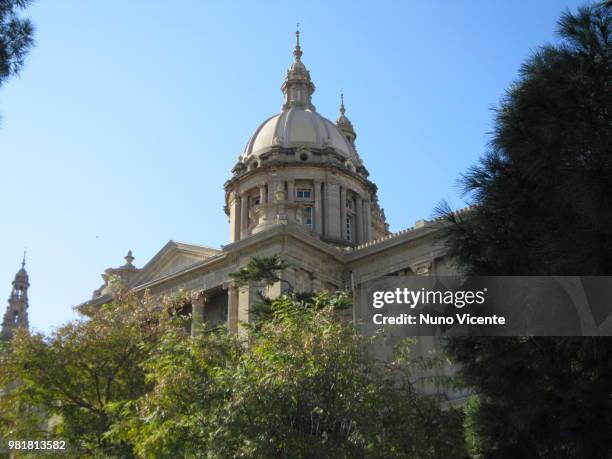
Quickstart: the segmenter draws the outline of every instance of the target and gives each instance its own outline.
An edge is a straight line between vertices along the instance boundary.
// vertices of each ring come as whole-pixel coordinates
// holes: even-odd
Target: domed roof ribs
[[[315,87],[310,78],[310,73],[301,61],[302,53],[299,29],[296,33],[296,42],[293,54],[294,61],[288,70],[286,77],[281,89],[285,96],[285,100],[280,113],[268,119],[258,127],[247,144],[243,153],[239,158],[240,167],[236,171],[246,170],[245,164],[256,156],[259,156],[279,147],[285,149],[303,147],[319,150],[333,150],[346,160],[350,160],[357,166],[360,162],[354,146],[354,140],[356,136],[348,119],[344,114],[345,110],[343,99],[341,105],[341,115],[336,124],[320,115],[312,104],[311,99]]]

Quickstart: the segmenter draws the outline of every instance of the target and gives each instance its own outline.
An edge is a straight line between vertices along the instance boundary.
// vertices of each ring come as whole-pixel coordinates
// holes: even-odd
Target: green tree
[[[26,55],[34,42],[34,30],[32,24],[28,19],[19,17],[18,11],[26,8],[33,1],[29,0],[0,0],[0,88],[5,83],[8,78],[19,73],[24,64]]]
[[[0,368],[0,388],[10,388],[0,395],[0,432],[4,438],[19,439],[44,439],[49,419],[54,424],[50,436],[68,441],[68,453],[73,456],[104,457],[130,457],[132,448],[127,442],[114,442],[108,435],[112,427],[123,415],[123,406],[131,400],[136,400],[150,390],[142,365],[168,328],[182,328],[170,320],[170,316],[146,295],[142,299],[130,294],[119,294],[114,301],[103,306],[87,320],[78,320],[61,327],[47,338],[39,334],[30,335],[22,329],[16,334]]]
[[[236,272],[230,274],[230,278],[232,278],[238,287],[247,285],[251,282],[262,282],[267,285],[271,285],[277,282],[285,282],[291,291],[293,287],[288,281],[281,279],[280,274],[284,268],[289,267],[289,264],[283,260],[277,255],[272,256],[252,257],[247,264]]]
[[[294,297],[294,299],[307,299],[312,297],[311,293],[295,292],[292,284],[285,279],[281,278],[282,271],[291,266],[277,254],[272,256],[252,257],[246,265],[235,272],[228,274],[239,288],[250,284],[270,286],[277,282],[286,284],[288,294]],[[259,290],[257,294],[260,300],[251,305],[251,312],[254,318],[253,326],[258,322],[269,320],[272,315],[272,300]],[[312,304],[308,302],[304,304]]]
[[[469,212],[458,215],[446,211],[450,224],[446,235],[451,253],[467,273],[480,275],[612,275],[612,78],[611,57],[612,21],[610,5],[598,4],[580,8],[576,14],[564,12],[559,22],[560,43],[543,47],[524,63],[518,80],[507,92],[496,112],[495,125],[488,153],[461,180],[475,207]],[[468,423],[478,451],[488,457],[610,457],[612,450],[612,344],[608,338],[457,338],[449,340],[447,348],[451,356],[460,363],[462,380],[479,394],[479,400],[471,406]]]
[[[440,411],[437,400],[418,395],[409,382],[409,368],[405,361],[386,363],[374,359],[368,349],[372,339],[361,335],[354,328],[338,318],[336,305],[345,303],[345,293],[331,294],[324,292],[311,297],[308,304],[288,294],[271,300],[272,317],[250,332],[248,338],[222,332],[208,333],[194,339],[184,340],[174,332],[168,333],[146,367],[154,389],[133,406],[134,415],[130,421],[116,429],[117,436],[127,435],[126,440],[135,445],[137,453],[143,457],[380,457],[424,458],[463,457],[461,415],[455,411]]]
[[[489,151],[462,179],[464,189],[476,206],[463,218],[451,213],[447,214],[453,223],[449,239],[453,253],[468,273],[491,275],[603,275],[612,273],[612,125],[612,32],[611,7],[601,5],[581,8],[577,14],[564,13],[559,22],[560,45],[543,47],[523,64],[518,81],[510,87],[496,112],[495,123]]]

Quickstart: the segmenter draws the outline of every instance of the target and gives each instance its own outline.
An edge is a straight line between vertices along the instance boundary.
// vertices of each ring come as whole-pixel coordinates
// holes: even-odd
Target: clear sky
[[[333,120],[337,119],[340,88],[344,88],[347,112],[357,131],[357,147],[379,190],[379,197],[393,232],[413,225],[416,219],[431,217],[434,206],[444,198],[458,208],[464,204],[457,187],[457,178],[483,153],[492,124],[492,110],[516,75],[522,61],[538,46],[555,40],[556,22],[561,11],[581,4],[570,0],[476,1],[383,1],[258,2],[38,0],[26,13],[36,25],[36,44],[20,77],[0,88],[0,315],[26,246],[30,279],[30,322],[35,330],[47,331],[76,316],[71,307],[90,298],[105,268],[120,266],[128,249],[132,249],[140,268],[170,239],[218,247],[228,242],[229,226],[224,211],[223,185],[250,135],[263,120],[279,111],[283,97],[279,88],[292,57],[296,21],[301,23],[303,58],[317,88],[312,100],[321,114]]]

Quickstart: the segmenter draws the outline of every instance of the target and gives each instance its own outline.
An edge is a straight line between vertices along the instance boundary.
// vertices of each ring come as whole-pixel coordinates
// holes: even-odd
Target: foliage
[[[19,73],[24,64],[25,57],[33,44],[33,27],[30,20],[18,17],[18,11],[23,9],[33,2],[30,0],[0,0],[0,87],[11,76]]]
[[[259,300],[252,305],[251,310],[254,319],[251,323],[243,325],[248,329],[252,331],[257,329],[261,324],[273,319],[282,319],[285,315],[305,314],[309,314],[313,312],[309,310],[319,310],[323,308],[329,308],[339,311],[346,310],[352,306],[352,297],[347,292],[339,291],[333,294],[327,291],[322,291],[315,294],[306,292],[291,292],[284,296],[273,300],[261,294],[259,296]]]
[[[168,314],[162,312],[155,302],[146,295],[142,300],[131,294],[120,294],[113,302],[105,305],[87,321],[74,321],[64,325],[47,338],[39,334],[29,335],[23,330],[19,331],[11,343],[11,348],[0,370],[0,387],[10,388],[0,399],[0,429],[4,438],[23,439],[40,439],[45,433],[43,429],[50,417],[56,422],[51,437],[67,440],[72,454],[98,457],[130,457],[132,445],[122,442],[115,442],[108,438],[108,432],[121,415],[122,404],[137,399],[150,390],[150,384],[145,381],[145,373],[141,365],[157,344],[166,329],[179,327],[173,325]]]
[[[231,334],[222,329],[191,338],[180,318],[170,316],[188,299],[156,300],[122,292],[111,303],[104,306],[87,320],[70,322],[47,338],[19,331],[3,355],[4,363],[0,370],[0,433],[4,438],[67,439],[69,457],[387,457],[462,457],[461,414],[455,410],[441,411],[437,400],[417,394],[410,383],[409,349],[404,346],[393,364],[376,360],[369,351],[373,339],[361,335],[337,315],[350,302],[347,294],[322,292],[300,300],[293,294],[270,300],[270,318],[246,329],[249,334]]]
[[[462,179],[464,190],[472,196],[475,207],[464,218],[452,213],[446,213],[451,221],[449,242],[453,253],[468,273],[492,275],[597,275],[612,273],[612,138],[612,8],[600,5],[581,8],[577,14],[564,13],[559,23],[559,33],[563,40],[559,46],[544,46],[523,64],[519,80],[508,91],[496,112],[495,125],[489,151]]]
[[[489,150],[483,159],[463,177],[462,184],[476,206],[461,216],[445,210],[450,223],[446,235],[451,253],[466,273],[479,275],[612,275],[612,137],[611,6],[600,4],[581,8],[576,14],[564,13],[559,22],[560,45],[542,47],[522,66],[519,80],[508,91],[496,113],[495,126]],[[488,457],[609,457],[612,451],[612,344],[609,338],[559,338],[525,337],[521,338],[453,338],[446,343],[449,354],[461,365],[460,374],[464,382],[479,394],[468,409],[468,441],[477,452]]]
[[[466,434],[474,452],[489,457],[537,457],[548,458],[609,457],[612,447],[612,401],[610,397],[612,376],[612,348],[609,341],[576,337],[514,337],[496,339],[486,338],[452,339],[446,348],[461,365],[461,375],[466,386],[477,387],[478,399],[470,403],[466,423]]]
[[[251,332],[248,339],[222,332],[209,333],[192,340],[180,340],[171,332],[164,337],[157,351],[147,363],[148,379],[155,388],[132,407],[133,416],[116,430],[117,437],[136,445],[136,452],[143,457],[417,457],[462,457],[461,416],[457,411],[440,411],[437,401],[417,395],[409,381],[409,373],[405,364],[386,364],[374,359],[369,351],[371,339],[358,334],[353,327],[339,319],[333,303],[342,303],[344,299],[326,294],[313,296],[313,305],[306,307],[287,295],[271,300],[273,317]]]
[[[279,255],[272,256],[252,257],[249,261],[246,266],[241,268],[237,271],[229,274],[230,277],[239,288],[250,284],[270,286],[277,282],[286,283],[288,287],[288,291],[293,300],[300,301],[303,306],[307,306],[312,305],[313,295],[309,293],[299,292],[295,292],[291,283],[280,276],[283,270],[290,266],[287,262],[281,259]],[[258,322],[265,321],[271,318],[273,314],[271,299],[262,293],[262,291],[257,291],[258,300],[252,304],[250,312],[254,318],[254,324],[256,327]],[[348,306],[346,295],[337,297],[337,299],[343,298],[344,307]],[[338,303],[336,306],[341,307]]]
[[[287,268],[289,265],[277,255],[274,256],[252,257],[247,264],[236,272],[230,274],[230,276],[238,287],[245,286],[252,282],[261,282],[266,285],[270,285],[280,281],[290,284],[286,281],[281,279],[279,275],[283,269]]]

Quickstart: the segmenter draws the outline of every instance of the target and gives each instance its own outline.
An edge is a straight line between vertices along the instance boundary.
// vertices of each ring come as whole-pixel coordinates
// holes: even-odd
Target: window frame
[[[313,195],[314,195],[312,187],[308,187],[305,186],[301,187],[296,187],[295,192],[295,199],[298,201],[304,201],[309,202],[313,201]],[[308,195],[308,197],[304,196],[304,195],[307,191]],[[302,196],[298,195],[302,192]]]

